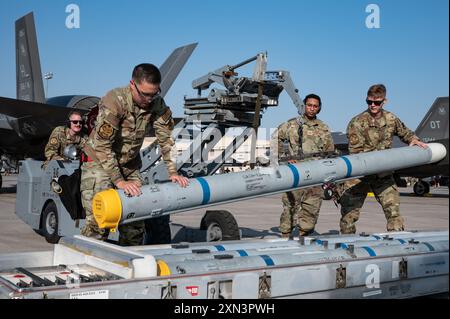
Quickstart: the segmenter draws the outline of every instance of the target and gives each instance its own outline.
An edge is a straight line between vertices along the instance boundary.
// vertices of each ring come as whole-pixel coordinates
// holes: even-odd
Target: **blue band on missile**
[[[397,239],[401,244],[405,244],[407,242],[405,240],[401,239]]]
[[[221,245],[217,245],[213,246],[218,250],[216,251],[225,251],[226,249]]]
[[[237,250],[237,252],[238,252],[240,256],[248,256],[248,254],[243,250]]]
[[[293,187],[297,187],[299,183],[300,179],[300,175],[299,172],[295,166],[291,164],[288,164],[288,166],[291,170],[293,174],[294,179],[293,186]]]
[[[209,185],[205,179],[201,177],[197,177],[199,178],[196,178],[200,184],[202,188],[203,193],[203,197],[202,204],[203,205],[207,204],[210,200],[210,196],[211,194],[210,190]]]
[[[371,257],[375,257],[376,255],[375,251],[371,248],[366,246],[361,248],[365,249],[367,251]]]
[[[267,255],[261,255],[259,256],[263,259],[267,266],[273,266],[275,265],[272,259]]]
[[[424,242],[422,243],[428,247],[430,251],[435,251],[434,247],[430,244],[426,242]]]
[[[352,166],[350,160],[344,156],[340,157],[343,159],[346,164],[347,167],[347,171],[346,178],[351,176],[352,170]]]
[[[315,242],[320,245],[323,245],[323,241],[319,239],[316,239]]]
[[[340,243],[340,247],[344,249],[348,249],[348,245],[344,243]]]

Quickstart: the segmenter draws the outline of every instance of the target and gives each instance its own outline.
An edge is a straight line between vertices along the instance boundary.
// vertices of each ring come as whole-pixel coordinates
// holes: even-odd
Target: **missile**
[[[391,237],[374,240],[367,240],[363,237],[355,241],[344,241],[337,243],[324,245],[323,243],[327,241],[325,236],[321,236],[320,244],[315,241],[308,245],[295,240],[286,241],[285,245],[265,243],[261,243],[259,247],[246,242],[246,240],[241,241],[240,245],[236,244],[230,245],[226,248],[221,243],[219,244],[188,249],[189,248],[172,248],[171,250],[159,249],[154,249],[150,246],[146,247],[139,247],[142,249],[131,249],[145,255],[151,255],[157,259],[162,259],[166,262],[215,259],[224,259],[262,255],[266,255],[283,254],[299,252],[313,252],[336,249],[347,249],[352,246],[355,247],[370,247],[395,246],[416,243],[431,243],[439,241],[448,241],[448,233],[443,232],[439,235],[433,235],[430,233],[426,233],[416,239],[412,238],[399,239],[395,239]]]
[[[205,207],[284,192],[295,189],[321,185],[327,182],[337,182],[349,179],[437,162],[445,157],[446,149],[444,145],[437,143],[430,143],[427,148],[412,146],[356,154],[318,160],[314,160],[298,163],[259,168],[253,170],[227,174],[193,178],[187,187],[183,188],[177,184],[169,182],[142,186],[140,196],[129,197],[121,190],[111,189],[99,192],[94,196],[92,207],[94,216],[100,228],[115,230],[119,224],[132,222],[149,218],[191,210],[201,207]]]
[[[302,242],[295,240],[291,240],[279,238],[271,239],[262,239],[254,240],[250,239],[235,241],[228,241],[217,243],[191,243],[154,245],[146,246],[134,246],[127,248],[137,253],[157,257],[163,255],[170,256],[181,255],[188,256],[193,255],[220,254],[251,255],[253,252],[263,254],[272,251],[283,251],[299,249],[303,247],[315,247],[311,250],[316,250],[344,246],[365,246],[380,245],[390,243],[390,245],[407,243],[411,241],[416,242],[428,242],[433,241],[448,240],[449,234],[448,230],[442,231],[412,232],[397,232],[390,234],[380,233],[376,233],[369,235],[348,235],[339,237],[332,235],[308,237],[304,237]]]
[[[286,253],[266,254],[245,257],[229,258],[221,258],[201,260],[165,260],[164,257],[157,259],[157,270],[158,276],[164,276],[176,274],[188,274],[203,273],[219,271],[233,271],[271,266],[276,266],[297,265],[314,263],[343,262],[359,259],[375,258],[397,256],[407,256],[431,253],[448,253],[449,244],[448,240],[441,241],[418,243],[409,243],[401,245],[350,247],[346,249],[342,249],[310,251],[302,251]],[[444,263],[445,258],[439,258],[440,262]],[[448,258],[446,262],[448,265]]]
[[[243,249],[223,251],[219,251],[197,250],[191,253],[181,254],[175,254],[153,255],[156,260],[162,259],[165,262],[177,262],[203,260],[226,259],[254,256],[269,255],[304,253],[312,254],[317,253],[322,253],[327,250],[338,249],[349,249],[352,245],[354,248],[367,247],[371,249],[375,247],[396,246],[414,243],[425,243],[432,244],[435,242],[439,242],[448,241],[448,237],[425,237],[426,240],[416,241],[406,241],[402,239],[392,240],[371,241],[367,242],[358,242],[351,244],[344,243],[336,244],[336,246],[326,246],[313,245],[293,247],[289,247],[266,249]]]

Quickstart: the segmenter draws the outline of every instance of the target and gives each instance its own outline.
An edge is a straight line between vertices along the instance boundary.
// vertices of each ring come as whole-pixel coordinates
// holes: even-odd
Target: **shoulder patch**
[[[58,143],[58,142],[57,138],[53,137],[50,139],[50,145],[57,145]]]
[[[107,123],[105,123],[101,125],[98,131],[98,133],[101,138],[108,139],[112,136],[113,132],[113,128],[111,124]]]

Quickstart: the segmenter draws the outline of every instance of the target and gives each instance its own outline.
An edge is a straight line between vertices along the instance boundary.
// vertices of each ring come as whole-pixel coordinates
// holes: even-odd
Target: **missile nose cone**
[[[431,151],[432,155],[430,161],[430,163],[433,163],[441,160],[446,157],[447,151],[444,145],[439,143],[429,143],[428,146]]]
[[[100,229],[101,228],[105,228],[110,229],[113,231],[117,228],[122,216],[122,206],[120,197],[117,191],[113,189],[110,189],[96,193],[93,199],[92,204],[92,209],[94,217]]]

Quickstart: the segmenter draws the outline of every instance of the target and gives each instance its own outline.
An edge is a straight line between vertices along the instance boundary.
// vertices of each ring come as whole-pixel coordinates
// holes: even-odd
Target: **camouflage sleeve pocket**
[[[112,125],[115,129],[118,129],[120,124],[120,120],[117,116],[110,112],[106,113],[105,122],[107,122]]]
[[[93,191],[95,186],[95,181],[96,181],[95,177],[89,177],[91,178],[86,178],[81,180],[80,185],[80,191],[91,190]]]

